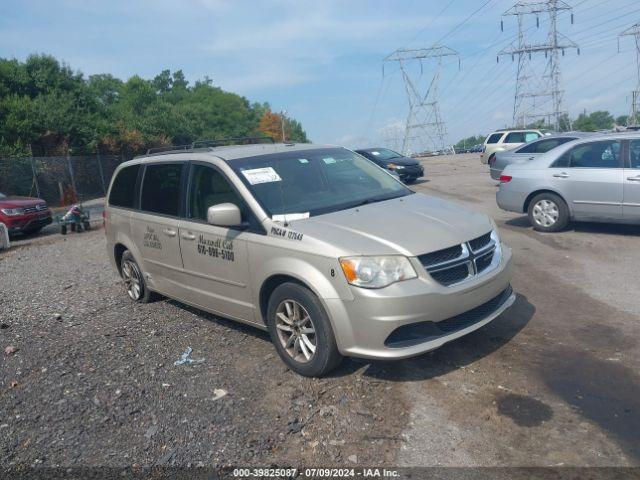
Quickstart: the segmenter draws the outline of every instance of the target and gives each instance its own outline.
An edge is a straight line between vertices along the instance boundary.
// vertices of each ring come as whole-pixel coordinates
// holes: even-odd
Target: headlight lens
[[[377,256],[373,257],[345,257],[340,259],[340,264],[349,284],[356,286],[367,288],[381,288],[389,285],[393,283],[417,277],[416,272],[407,258],[403,256]]]
[[[2,213],[3,213],[8,216],[15,216],[20,215],[24,213],[24,209],[20,208],[10,208],[6,209],[1,209]]]
[[[390,170],[400,170],[404,169],[404,166],[398,165],[393,163],[389,163],[387,168]]]

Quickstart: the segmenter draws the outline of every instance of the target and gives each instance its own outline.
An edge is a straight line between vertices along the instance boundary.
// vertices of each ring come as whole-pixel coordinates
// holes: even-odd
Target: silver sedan
[[[505,210],[527,214],[534,229],[541,231],[560,231],[572,220],[586,221],[640,224],[640,132],[632,133],[603,135],[570,141],[531,161],[507,166],[500,177],[500,184],[496,197],[499,207]]]
[[[511,150],[501,151],[497,152],[493,157],[489,159],[490,174],[493,179],[498,180],[504,169],[508,165],[515,163],[523,163],[534,159],[546,153],[559,146],[576,139],[583,138],[595,135],[594,133],[588,132],[568,132],[550,136],[546,136],[530,142]]]

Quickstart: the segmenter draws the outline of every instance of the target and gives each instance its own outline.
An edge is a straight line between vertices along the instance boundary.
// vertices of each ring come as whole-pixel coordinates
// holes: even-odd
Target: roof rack
[[[275,144],[274,138],[267,136],[263,136],[261,137],[233,137],[211,140],[198,140],[189,145],[158,147],[151,148],[147,150],[146,155],[167,153],[179,151],[188,151],[205,148],[213,148],[228,145],[243,145],[265,143]]]

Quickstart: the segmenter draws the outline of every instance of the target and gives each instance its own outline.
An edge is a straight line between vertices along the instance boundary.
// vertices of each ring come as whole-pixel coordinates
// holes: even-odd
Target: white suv
[[[481,164],[488,164],[490,157],[498,151],[513,149],[526,143],[538,139],[544,135],[540,130],[532,129],[526,129],[514,130],[507,129],[503,130],[498,130],[487,137],[484,143],[483,150],[480,156]]]

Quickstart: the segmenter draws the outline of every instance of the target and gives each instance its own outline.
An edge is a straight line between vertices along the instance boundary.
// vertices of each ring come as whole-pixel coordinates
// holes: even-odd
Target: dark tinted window
[[[233,203],[242,209],[243,202],[225,177],[218,171],[212,168],[201,165],[194,165],[192,172],[189,202],[190,206],[189,218],[195,219],[207,222],[207,212],[209,207],[223,203]]]
[[[563,137],[561,138],[557,138],[545,139],[533,142],[522,147],[518,151],[518,153],[536,153],[540,154],[545,153],[560,145],[576,139],[573,137]]]
[[[113,183],[110,193],[109,204],[113,206],[129,208],[134,208],[135,204],[135,188],[140,165],[134,165],[122,169],[117,175]]]
[[[145,211],[172,216],[178,216],[180,199],[180,184],[182,164],[158,164],[156,165],[147,165],[145,170],[142,190],[141,209]]]
[[[640,169],[640,140],[632,140],[630,143],[630,164],[631,168]]]
[[[525,136],[524,132],[510,132],[506,137],[504,141],[504,143],[525,143]]]
[[[491,135],[490,135],[487,140],[486,143],[489,144],[493,144],[498,143],[500,139],[503,135],[503,133],[495,133]]]
[[[608,140],[610,141],[600,141],[583,144],[574,147],[564,154],[555,162],[553,166],[563,168],[567,167],[574,168],[620,168],[620,141]]]

